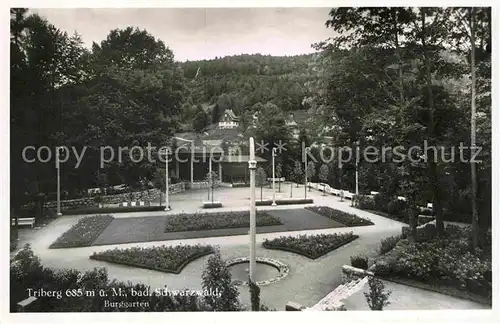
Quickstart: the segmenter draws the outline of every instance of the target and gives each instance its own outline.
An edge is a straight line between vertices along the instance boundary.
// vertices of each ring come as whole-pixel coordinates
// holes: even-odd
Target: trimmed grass
[[[125,249],[120,249],[116,248],[111,250],[95,253],[89,257],[90,259],[114,263],[129,266],[170,273],[179,274],[186,265],[198,258],[214,253],[213,247],[205,245],[196,245],[192,246],[186,245],[178,245],[176,246],[164,246],[144,248],[136,247]]]
[[[96,214],[120,213],[136,212],[159,211],[163,211],[165,208],[165,206],[130,206],[126,207],[109,207],[99,208],[95,207],[91,208],[83,208],[63,210],[63,215],[73,215]]]
[[[57,248],[69,248],[90,246],[93,242],[111,222],[114,218],[109,215],[97,215],[80,219],[77,224],[76,224],[63,234],[54,242],[48,247],[52,249]]]
[[[316,259],[358,238],[360,236],[354,235],[351,231],[350,233],[336,234],[303,235],[297,237],[287,236],[283,236],[270,240],[266,239],[263,243],[263,247],[270,249],[280,250],[299,254],[312,259]]]
[[[325,206],[312,206],[308,207],[303,207],[308,210],[329,218],[342,224],[349,227],[360,226],[375,225],[372,221],[368,219],[362,218],[353,214],[351,214]]]
[[[239,228],[249,227],[250,221],[249,211],[241,211],[237,212],[200,213],[194,214],[180,214],[167,217],[165,224],[164,231],[169,232],[194,231],[218,229]],[[265,212],[258,212],[256,214],[256,226],[266,226],[281,225],[283,224],[279,218],[272,216]]]

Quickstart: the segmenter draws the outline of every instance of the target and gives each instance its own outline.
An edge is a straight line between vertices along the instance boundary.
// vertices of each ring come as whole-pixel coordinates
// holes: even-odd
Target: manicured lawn
[[[351,214],[325,206],[312,206],[304,208],[308,210],[329,218],[336,221],[349,227],[360,226],[375,225],[372,221],[368,219],[362,218],[353,214]]]
[[[316,259],[356,239],[358,236],[351,233],[333,234],[307,235],[301,235],[297,237],[287,236],[283,236],[270,240],[265,240],[263,244],[264,248],[280,250],[296,253],[307,257],[311,259]]]
[[[136,247],[125,249],[116,249],[108,250],[91,255],[90,259],[109,262],[124,265],[171,273],[179,274],[186,265],[198,258],[213,253],[214,249],[210,246],[202,245],[196,245],[192,246],[186,245],[179,245],[175,246],[163,246],[144,248]]]
[[[97,215],[80,219],[77,224],[76,224],[63,234],[54,242],[48,248],[66,248],[90,246],[92,243],[111,222],[114,218],[109,215]]]
[[[250,221],[249,211],[242,211],[238,212],[201,213],[193,214],[180,214],[167,217],[165,224],[164,231],[169,232],[194,231],[218,229],[237,228],[249,227]],[[257,212],[256,217],[256,226],[262,226],[283,225],[279,218],[272,216],[265,212]]]

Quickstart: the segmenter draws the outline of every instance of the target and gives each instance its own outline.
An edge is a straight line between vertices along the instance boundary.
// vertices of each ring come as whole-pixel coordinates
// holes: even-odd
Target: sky
[[[155,37],[162,40],[174,53],[175,59],[179,61],[207,59],[229,55],[261,53],[280,56],[301,54],[314,52],[310,45],[335,35],[333,31],[324,27],[330,8],[159,8],[84,9],[80,8],[61,8],[55,9],[41,8],[30,10],[41,15],[58,28],[71,34],[76,30],[81,34],[86,46],[90,48],[93,42],[99,42],[105,39],[110,30],[132,26],[145,29]]]

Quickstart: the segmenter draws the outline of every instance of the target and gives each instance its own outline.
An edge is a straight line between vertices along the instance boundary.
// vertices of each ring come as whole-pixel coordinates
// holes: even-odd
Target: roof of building
[[[233,163],[244,163],[249,161],[250,160],[250,156],[248,155],[224,155],[222,159],[222,162]],[[255,156],[256,163],[257,162],[263,162],[267,161],[267,160],[258,156]]]
[[[232,110],[233,109],[226,109],[224,113],[225,114],[226,114],[233,120],[238,121],[239,119],[240,118],[236,116]]]

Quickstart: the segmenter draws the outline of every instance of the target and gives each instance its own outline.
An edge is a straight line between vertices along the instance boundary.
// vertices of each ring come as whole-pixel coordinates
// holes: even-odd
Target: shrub
[[[305,235],[301,235],[297,237],[289,236],[283,236],[270,240],[266,239],[263,244],[264,248],[282,250],[303,255],[311,259],[315,259],[324,255],[358,238],[358,236],[351,233],[333,234]]]
[[[394,248],[397,244],[401,238],[401,236],[392,236],[381,240],[381,243],[379,251],[381,255],[382,255],[388,252]]]
[[[48,248],[62,248],[79,247],[90,246],[93,242],[111,222],[114,218],[109,215],[98,215],[94,216],[91,216],[80,219],[77,224],[76,224],[63,234],[54,242]]]
[[[368,281],[370,290],[369,293],[363,293],[371,310],[383,310],[384,307],[390,304],[388,299],[392,291],[385,291],[385,287],[382,281],[376,277],[370,276]]]
[[[396,198],[397,199],[394,199],[390,200],[387,206],[387,213],[400,216],[404,216],[409,217],[407,216],[408,204],[404,201],[400,200]]]
[[[390,200],[389,197],[388,197],[381,193],[374,195],[374,209],[380,211],[384,212],[388,212],[388,205]]]
[[[361,255],[357,255],[355,256],[351,256],[350,258],[351,264],[353,267],[365,270],[369,269],[368,268],[368,258],[365,256]]]
[[[232,276],[226,264],[222,259],[219,251],[216,251],[214,255],[210,257],[204,270],[202,276],[202,286],[204,290],[218,292],[221,296],[211,296],[208,294],[204,297],[205,303],[214,311],[236,311],[242,308],[239,301],[239,292],[236,285],[232,281]]]
[[[194,214],[181,214],[169,216],[166,219],[164,231],[167,232],[193,231],[200,230],[206,230],[230,228],[236,228],[249,227],[250,223],[249,215],[249,211],[239,211],[237,212],[198,213]],[[280,219],[261,211],[257,211],[256,216],[256,226],[263,226],[282,225]]]
[[[427,223],[424,227],[418,228],[417,229],[417,241],[419,242],[423,242],[428,241],[434,238],[437,234],[437,230],[435,225],[433,224]],[[402,227],[402,233],[401,238],[409,238],[411,235],[410,227],[409,226],[406,226]]]
[[[134,247],[126,249],[116,249],[108,250],[91,255],[90,259],[109,262],[136,267],[171,273],[180,273],[185,266],[190,262],[200,257],[213,253],[214,249],[210,246],[196,245],[192,246],[186,245],[179,245],[175,246],[155,246],[147,248]]]
[[[364,195],[360,195],[358,201],[358,206],[360,209],[371,210],[375,210],[375,205],[374,198]]]
[[[304,209],[309,210],[318,214],[329,218],[340,223],[349,227],[358,226],[362,226],[373,225],[372,221],[368,219],[362,218],[353,214],[351,214],[325,206],[309,206]]]

